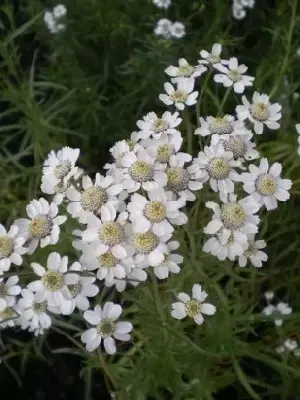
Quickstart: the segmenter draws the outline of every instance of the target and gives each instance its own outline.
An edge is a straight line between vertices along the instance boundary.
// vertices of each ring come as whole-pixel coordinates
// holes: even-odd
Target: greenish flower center
[[[188,64],[181,66],[178,68],[178,76],[185,77],[189,77],[194,73],[195,69],[194,67]]]
[[[62,273],[55,271],[49,271],[45,273],[41,280],[44,284],[47,290],[52,291],[57,291],[61,289],[64,285],[64,278]]]
[[[107,252],[99,256],[98,258],[100,265],[107,268],[111,268],[116,266],[118,262],[118,259],[109,251],[107,251]]]
[[[104,318],[97,327],[97,330],[100,336],[104,338],[111,337],[114,333],[116,329],[116,325],[114,321],[108,318]]]
[[[33,307],[33,309],[36,314],[40,314],[45,312],[47,308],[47,302],[45,301],[41,301],[43,302],[34,302]]]
[[[78,283],[70,285],[68,285],[68,288],[70,293],[73,298],[77,296],[81,291],[82,286],[79,281]]]
[[[104,222],[99,230],[99,237],[102,242],[108,246],[113,246],[120,243],[123,240],[124,236],[124,232],[123,228],[118,222],[114,221],[107,221],[109,222]]]
[[[190,179],[188,171],[182,168],[178,167],[174,167],[172,168],[168,168],[166,172],[167,174],[167,190],[170,190],[176,193],[184,190],[188,188],[188,184]]]
[[[198,301],[194,299],[193,299],[189,301],[185,304],[185,308],[186,314],[190,317],[194,317],[200,313],[201,311],[201,303]]]
[[[52,221],[48,216],[40,214],[32,219],[29,225],[29,229],[31,237],[35,239],[40,239],[45,237],[51,233],[51,228],[52,230],[53,225]]]
[[[141,183],[149,181],[153,178],[154,173],[152,165],[151,165],[144,161],[136,161],[129,170],[129,173],[132,179],[137,182]]]
[[[223,141],[223,146],[226,151],[231,151],[233,154],[235,159],[240,159],[238,158],[244,157],[247,151],[247,146],[243,139],[239,136],[232,136],[227,139]]]
[[[161,163],[168,163],[170,156],[174,154],[174,150],[173,146],[166,144],[158,146],[156,153],[156,160]]]
[[[7,294],[7,288],[5,284],[1,283],[0,284],[0,298],[4,298]]]
[[[161,133],[167,130],[168,129],[168,125],[167,122],[160,118],[157,118],[153,124],[153,128],[152,128],[155,133]]]
[[[82,208],[86,211],[88,211],[96,213],[100,209],[102,205],[106,203],[108,199],[108,196],[106,192],[103,188],[96,186],[88,188],[84,191],[83,192],[81,196],[81,202]]]
[[[68,160],[64,161],[63,161],[56,166],[54,170],[54,174],[57,179],[61,179],[65,177],[69,172],[71,168],[71,162]]]
[[[241,80],[241,76],[242,76],[239,70],[237,69],[233,69],[228,72],[228,76],[233,83],[237,82]]]
[[[268,120],[269,116],[269,108],[267,104],[263,103],[255,103],[250,106],[250,113],[254,119],[255,119],[261,122]]]
[[[230,170],[230,166],[227,160],[226,160],[222,158],[214,157],[209,163],[207,167],[207,170],[210,177],[215,179],[220,180],[227,178],[229,174]]]
[[[14,243],[12,239],[7,236],[0,236],[0,259],[6,258],[10,256],[13,252],[14,248]]]
[[[162,202],[158,201],[151,201],[146,204],[144,211],[144,214],[147,219],[152,223],[157,223],[163,221],[166,217],[166,208],[164,204]]]
[[[172,100],[176,103],[184,103],[188,98],[188,94],[185,92],[181,90],[175,90],[170,96],[171,100]]]
[[[145,255],[151,253],[157,246],[159,242],[158,238],[153,232],[149,231],[145,233],[138,233],[134,234],[133,238],[133,242],[135,250],[137,253]]]
[[[228,202],[228,203],[223,204],[221,208],[221,214],[220,216],[225,228],[226,228],[232,231],[236,230],[242,227],[246,220],[246,213],[244,209],[240,204],[232,202]]]
[[[233,131],[233,123],[225,116],[223,117],[218,117],[216,118],[212,117],[208,117],[207,121],[209,126],[209,130],[211,134],[220,134],[218,135],[231,134]]]
[[[255,186],[258,193],[263,196],[268,196],[272,195],[276,192],[277,186],[276,179],[270,175],[266,173],[261,173],[258,177],[255,183]]]

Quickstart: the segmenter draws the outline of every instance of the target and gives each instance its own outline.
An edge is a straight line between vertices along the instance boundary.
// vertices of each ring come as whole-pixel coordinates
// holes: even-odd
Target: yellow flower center
[[[38,215],[32,219],[29,225],[29,229],[31,237],[36,239],[40,239],[45,237],[50,234],[53,224],[51,219],[45,215]]]
[[[257,192],[263,196],[268,196],[272,195],[276,192],[277,186],[276,179],[270,175],[266,173],[261,173],[258,177],[255,184]]]
[[[185,92],[181,90],[175,90],[170,96],[171,100],[172,100],[176,103],[183,103],[187,100],[188,96],[189,95]]]
[[[118,222],[114,221],[110,221],[108,222],[104,222],[99,231],[99,237],[102,242],[108,246],[113,246],[119,243],[123,240],[124,236],[124,232],[123,228]]]
[[[100,265],[107,268],[111,268],[116,266],[118,262],[118,259],[115,257],[113,255],[110,251],[107,251],[107,252],[99,256],[98,258]]]
[[[227,134],[231,134],[233,131],[233,123],[225,116],[223,117],[218,117],[216,118],[212,117],[208,117],[207,121],[209,125],[209,130],[211,134],[216,134],[220,135]]]
[[[145,216],[150,222],[155,223],[163,221],[166,217],[166,208],[164,204],[162,202],[158,201],[152,201],[148,203],[147,203],[144,210],[144,214]]]
[[[207,170],[210,177],[219,180],[224,179],[228,177],[230,171],[230,167],[229,162],[222,158],[214,157],[209,163],[207,167]]]
[[[250,106],[250,112],[253,118],[259,121],[264,121],[268,120],[269,114],[269,108],[267,104],[263,103],[255,103]]]
[[[246,213],[244,209],[240,204],[232,202],[230,202],[222,205],[221,210],[221,214],[220,216],[225,228],[226,228],[233,231],[238,229],[242,227],[245,222],[246,218]]]
[[[167,190],[170,190],[176,193],[180,191],[182,191],[188,188],[189,179],[190,179],[188,171],[182,168],[178,167],[173,167],[175,168],[168,168],[167,171]]]
[[[201,303],[198,301],[194,299],[193,299],[189,301],[185,304],[185,309],[186,313],[189,317],[193,317],[197,315],[201,312]]]
[[[132,166],[129,171],[131,178],[135,181],[141,183],[149,181],[153,178],[154,173],[152,165],[151,165],[144,161],[136,161]]]
[[[159,133],[161,133],[167,130],[168,128],[168,126],[167,122],[162,119],[158,118],[157,118],[153,124],[153,131],[158,134]]]
[[[237,69],[233,69],[228,72],[228,76],[233,83],[237,82],[241,80],[241,76],[242,76],[239,70]]]
[[[96,212],[100,209],[102,205],[106,203],[108,199],[108,196],[106,192],[103,188],[96,186],[95,187],[91,187],[85,190],[82,194],[81,198],[81,202],[82,208],[86,211]]]
[[[41,280],[44,284],[47,290],[52,291],[57,291],[61,289],[64,285],[64,278],[62,273],[55,271],[49,271],[45,273]]]
[[[14,243],[12,239],[6,236],[0,236],[0,259],[6,258],[10,256],[12,253],[14,249]]]
[[[184,77],[189,77],[194,73],[195,69],[194,67],[188,64],[181,66],[178,68],[178,75]]]
[[[145,233],[138,233],[134,234],[133,239],[134,247],[137,253],[146,255],[147,254],[151,253],[157,246],[159,242],[158,238],[153,232],[149,231]]]
[[[173,146],[166,144],[158,146],[156,153],[156,160],[161,163],[168,163],[169,160],[171,155],[174,154],[174,150]]]

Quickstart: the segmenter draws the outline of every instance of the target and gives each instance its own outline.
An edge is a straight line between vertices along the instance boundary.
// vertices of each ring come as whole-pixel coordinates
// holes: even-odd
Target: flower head
[[[147,139],[151,137],[158,139],[163,135],[171,135],[179,133],[175,128],[180,124],[182,120],[179,116],[178,112],[172,113],[166,110],[160,118],[153,112],[148,113],[147,115],[143,117],[143,120],[138,120],[137,125],[140,130],[136,135],[136,139]]]
[[[231,57],[229,61],[228,68],[220,63],[213,66],[222,74],[216,74],[214,77],[215,82],[222,83],[224,87],[229,87],[233,86],[234,91],[237,93],[244,93],[245,87],[253,85],[254,77],[249,76],[247,75],[243,75],[248,69],[244,64],[238,65],[238,61],[235,57]]]
[[[167,94],[159,94],[159,98],[164,104],[169,105],[174,104],[177,109],[182,111],[185,107],[185,105],[190,106],[195,104],[198,96],[198,91],[194,91],[194,78],[186,78],[181,80],[177,83],[177,87],[176,89],[168,82],[163,85]]]
[[[3,312],[7,307],[11,307],[15,305],[16,301],[16,296],[20,294],[21,290],[21,287],[16,284],[20,281],[17,275],[9,277],[5,282],[4,278],[0,278],[0,311]]]
[[[4,226],[0,223],[0,274],[10,269],[11,264],[14,264],[18,266],[22,265],[22,258],[21,256],[27,252],[27,248],[23,247],[25,242],[25,238],[19,236],[19,230],[18,226],[14,225],[11,226],[8,232],[6,230]]]
[[[197,62],[200,64],[206,64],[214,66],[220,63],[223,64],[228,64],[228,61],[226,60],[221,59],[222,45],[217,43],[215,43],[212,47],[211,53],[205,50],[201,50],[199,55],[203,58]]]
[[[254,235],[248,235],[249,245],[242,255],[239,256],[239,266],[241,267],[245,267],[247,263],[248,259],[254,267],[258,268],[262,267],[262,262],[266,262],[268,258],[266,253],[260,250],[266,247],[266,242],[263,240],[259,240],[255,241],[254,239]]]
[[[185,36],[186,32],[184,24],[180,22],[177,21],[172,23],[169,29],[170,35],[175,38],[180,39]]]
[[[194,78],[194,79],[202,75],[207,69],[207,68],[202,65],[194,66],[190,65],[187,61],[186,59],[182,58],[179,59],[178,67],[173,66],[169,66],[169,67],[165,69],[165,73],[171,77],[172,77],[172,83],[177,83],[184,78]]]

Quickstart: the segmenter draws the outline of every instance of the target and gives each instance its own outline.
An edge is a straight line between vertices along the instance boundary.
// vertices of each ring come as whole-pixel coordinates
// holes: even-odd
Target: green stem
[[[224,96],[220,105],[218,112],[218,115],[219,117],[222,112],[223,114],[223,108],[226,102],[231,91],[231,87],[228,87]]]

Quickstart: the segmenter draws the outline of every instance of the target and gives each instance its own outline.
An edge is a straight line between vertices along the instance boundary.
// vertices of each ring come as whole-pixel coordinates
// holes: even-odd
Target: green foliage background
[[[20,384],[29,358],[43,358],[45,348],[57,357],[59,353],[79,354],[81,358],[82,378],[85,383],[85,399],[90,399],[92,386],[104,374],[107,389],[117,393],[117,399],[161,399],[210,400],[224,388],[232,387],[237,399],[298,399],[300,395],[300,377],[299,360],[292,356],[278,356],[273,349],[289,336],[300,343],[299,244],[300,215],[299,210],[300,180],[299,176],[300,158],[297,154],[297,136],[294,125],[300,120],[299,101],[294,94],[299,88],[299,58],[295,52],[300,44],[300,11],[297,0],[259,1],[243,21],[232,20],[230,2],[222,0],[199,1],[175,0],[168,11],[155,8],[150,0],[69,0],[65,2],[68,10],[66,31],[54,36],[48,32],[43,21],[44,7],[54,7],[55,3],[29,0],[14,6],[9,0],[1,9],[0,132],[0,220],[8,225],[16,218],[25,215],[24,207],[33,198],[40,195],[39,188],[42,164],[49,151],[67,145],[81,148],[80,165],[91,175],[100,170],[108,159],[108,150],[115,141],[129,137],[137,120],[150,111],[161,112],[164,108],[157,98],[166,80],[164,68],[184,56],[190,63],[196,63],[200,49],[210,49],[214,42],[224,44],[224,58],[235,56],[249,67],[249,74],[255,76],[255,90],[270,94],[273,101],[279,101],[283,106],[283,117],[279,131],[269,131],[256,138],[260,152],[272,162],[283,163],[284,176],[293,179],[292,198],[273,212],[263,213],[260,234],[267,242],[268,263],[260,270],[250,267],[242,269],[232,263],[222,262],[202,252],[203,235],[201,230],[210,218],[203,204],[210,196],[203,192],[190,212],[190,223],[177,233],[185,260],[181,275],[170,277],[167,282],[157,283],[155,279],[120,296],[108,290],[101,291],[100,302],[110,298],[124,303],[125,315],[135,326],[133,346],[120,348],[120,353],[113,358],[99,355],[87,357],[78,341],[82,322],[59,322],[55,332],[42,338],[25,341],[8,333],[3,339],[3,362]],[[194,282],[202,282],[209,293],[211,302],[217,306],[217,314],[198,328],[188,321],[177,322],[170,317],[170,305],[178,291],[190,291]],[[280,299],[290,303],[294,311],[279,329],[261,317],[263,291],[273,289]],[[181,21],[186,25],[187,35],[181,40],[164,40],[153,35],[153,30],[157,20],[164,17]],[[224,88],[199,80],[202,93],[201,115],[215,115],[224,95]],[[71,244],[72,222],[65,226],[65,239],[59,244],[59,251],[75,259]],[[197,138],[188,139],[188,130],[182,129],[185,143],[197,155]],[[63,348],[50,340],[59,330],[68,344]],[[231,113],[240,98],[232,96],[225,106],[224,112]],[[36,253],[35,260],[44,261],[48,254],[47,250]],[[12,368],[9,361],[17,356],[22,367]],[[188,124],[191,129],[197,125],[194,115]],[[34,260],[27,258],[24,269]]]

